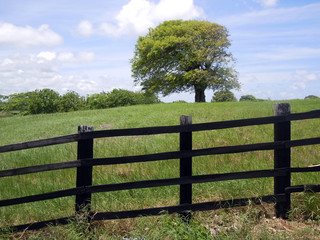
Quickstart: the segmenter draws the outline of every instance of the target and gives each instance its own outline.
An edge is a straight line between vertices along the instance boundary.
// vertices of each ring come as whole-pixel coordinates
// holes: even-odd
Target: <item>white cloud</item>
[[[251,94],[258,98],[266,99],[270,98],[274,100],[281,99],[302,99],[306,96],[311,94],[315,95],[319,95],[320,79],[320,71],[295,70],[297,71],[270,72],[251,73],[245,74],[240,74],[239,79],[242,85],[241,90],[241,95]]]
[[[114,24],[107,22],[102,23],[95,29],[90,22],[86,20],[82,21],[78,26],[79,33],[85,36],[88,36],[95,33],[103,35],[116,37],[116,36],[132,34],[137,35],[145,34],[150,27],[154,27],[161,22],[166,20],[179,19],[187,20],[202,17],[204,16],[204,11],[198,6],[194,5],[193,0],[161,0],[157,3],[146,0],[131,0],[128,4],[124,5],[121,10],[117,15],[115,19],[116,23]]]
[[[62,52],[60,53],[47,51],[43,51],[36,54],[20,54],[22,53],[13,54],[2,59],[0,57],[0,94],[8,95],[13,93],[30,91],[35,89],[50,88],[62,92],[68,90],[73,90],[84,94],[91,91],[96,90],[98,91],[97,85],[94,81],[90,80],[81,73],[72,75],[63,73],[61,66],[68,69],[68,67],[77,67],[94,60],[94,53],[90,52],[81,52],[74,54],[71,52]]]
[[[79,52],[76,56],[74,53],[70,52],[62,52],[58,54],[57,59],[60,62],[71,62],[69,63],[76,62],[90,62],[94,61],[95,57],[95,54],[92,52]]]
[[[62,62],[71,62],[75,61],[75,57],[73,53],[69,52],[61,52],[57,57],[58,60]]]
[[[278,0],[253,0],[256,2],[260,4],[264,7],[275,7],[277,4]]]
[[[88,62],[92,62],[95,58],[95,54],[91,52],[79,52],[77,58],[80,60],[78,61]]]
[[[48,25],[42,25],[36,29],[29,26],[23,27],[19,27],[9,23],[4,22],[0,22],[0,45],[25,48],[29,47],[44,46],[52,46],[61,44],[63,40],[61,36],[50,29]]]
[[[48,52],[40,52],[37,56],[38,58],[42,58],[46,60],[50,61],[56,58],[56,53],[54,52],[50,52],[46,51]]]
[[[294,80],[299,81],[303,81],[307,82],[312,81],[320,81],[320,76],[315,73],[311,73],[305,70],[298,70],[294,73],[293,78]]]
[[[83,22],[82,20],[78,26],[78,29],[79,33],[85,36],[88,36],[92,34],[93,33],[93,29],[92,25],[89,21],[85,20]]]

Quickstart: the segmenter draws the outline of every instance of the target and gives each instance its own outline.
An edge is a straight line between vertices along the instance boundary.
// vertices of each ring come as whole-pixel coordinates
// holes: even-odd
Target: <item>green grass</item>
[[[76,133],[78,125],[93,125],[96,130],[174,125],[178,125],[180,115],[191,115],[193,123],[198,123],[260,117],[273,116],[273,101],[259,102],[207,103],[177,103],[134,106],[100,110],[96,110],[40,115],[16,116],[0,118],[0,145],[10,144]],[[93,194],[92,207],[94,211],[116,211],[178,204],[179,191],[177,186],[164,187]],[[76,169],[68,169],[49,172],[2,178],[0,182],[0,199],[19,197],[75,187]],[[144,154],[179,150],[179,134],[166,134],[164,135],[123,137],[96,139],[94,147],[94,157],[106,157]],[[102,184],[179,177],[178,159],[156,162],[94,167],[93,174],[93,185]],[[193,162],[193,171],[194,175],[265,169],[273,168],[273,151],[258,151],[258,152],[212,156],[194,157]],[[74,214],[74,197],[64,198],[0,208],[0,227],[67,216]],[[215,183],[193,184],[193,201],[197,202],[259,196],[273,193],[273,180],[269,179],[229,181]],[[246,144],[273,141],[273,125],[264,125],[221,130],[197,132],[193,134],[193,149],[221,146]],[[42,164],[68,161],[76,159],[76,143],[60,145],[0,154],[0,169],[8,169]],[[302,167],[320,163],[320,146],[295,147],[292,151],[292,167]],[[320,118],[292,122],[292,139],[319,137]],[[319,209],[314,207],[319,200],[304,199],[299,195],[293,194],[293,209],[298,213],[312,212],[313,216],[319,216]],[[320,100],[294,100],[290,101],[292,113],[302,112],[320,109]],[[298,173],[292,175],[292,185],[307,184],[319,184],[320,173]],[[157,218],[151,217],[152,221],[162,221],[164,230],[169,217]],[[297,208],[301,201],[314,203],[306,205],[305,209]],[[141,225],[140,220],[127,220],[133,224]],[[202,235],[203,229],[195,223]],[[133,231],[129,226],[127,232]],[[199,221],[204,222],[201,216]],[[167,239],[180,239],[173,237]]]

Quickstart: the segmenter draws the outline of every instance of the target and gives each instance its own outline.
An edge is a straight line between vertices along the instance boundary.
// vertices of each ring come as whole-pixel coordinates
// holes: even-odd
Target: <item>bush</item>
[[[212,98],[211,102],[230,102],[230,101],[232,102],[237,101],[237,100],[233,93],[229,90],[220,90],[222,91],[215,92]]]
[[[64,112],[75,111],[80,110],[85,108],[85,101],[84,97],[82,97],[77,93],[73,91],[68,92],[60,97],[59,106],[59,110],[60,112]]]
[[[32,92],[31,93],[29,99],[29,106],[28,113],[32,114],[49,113],[53,113],[58,112],[59,108],[59,104],[60,96],[58,93],[53,90],[49,89],[43,89],[41,90],[36,90]]]
[[[9,96],[4,96],[0,95],[0,110],[10,113],[17,113],[25,115],[29,114],[50,113],[59,112],[57,111],[64,112],[75,111],[85,109],[101,109],[124,106],[142,104],[151,104],[161,102],[155,94],[150,94],[142,92],[136,92],[120,89],[115,89],[109,93],[103,92],[96,94],[89,95],[86,99],[74,91],[70,91],[61,96],[53,90],[49,89],[43,89],[41,90],[36,90],[32,92],[13,94]]]
[[[243,97],[242,95],[239,101],[256,101],[257,99],[252,95],[244,95]]]
[[[87,108],[92,109],[103,109],[108,107],[107,102],[107,93],[103,92],[102,92],[98,94],[93,94],[89,96],[87,96],[86,105],[87,103]]]
[[[139,96],[135,96],[135,93],[127,90],[119,89],[113,89],[112,91],[107,94],[107,106],[110,108],[123,106],[134,105],[138,104],[139,100],[141,101],[141,99],[139,99]]]
[[[313,95],[309,95],[304,98],[305,99],[316,99],[320,97]]]
[[[11,112],[19,113],[24,115],[29,114],[29,111],[30,97],[32,93],[33,92],[28,92],[26,93],[18,93],[12,94],[8,96],[4,97],[7,100],[3,102],[2,103],[2,110],[8,113],[13,113]]]

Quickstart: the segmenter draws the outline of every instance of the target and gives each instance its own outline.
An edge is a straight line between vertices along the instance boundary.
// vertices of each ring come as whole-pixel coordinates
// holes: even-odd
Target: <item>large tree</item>
[[[165,96],[173,92],[191,91],[195,91],[195,102],[205,102],[205,90],[209,88],[214,91],[218,90],[238,88],[240,87],[237,77],[237,72],[231,67],[234,60],[228,49],[231,46],[227,29],[223,26],[206,21],[189,20],[191,21],[173,20],[164,22],[153,29],[149,29],[148,34],[144,37],[140,36],[135,47],[134,57],[131,59],[132,67],[132,75],[136,84],[140,83],[144,91],[155,93],[161,93]]]

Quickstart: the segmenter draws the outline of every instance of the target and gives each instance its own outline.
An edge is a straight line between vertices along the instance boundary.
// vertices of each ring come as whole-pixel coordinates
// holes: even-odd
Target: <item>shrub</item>
[[[93,94],[89,96],[88,95],[86,101],[87,107],[87,108],[92,109],[103,109],[108,107],[107,102],[107,93],[103,92],[97,94]]]
[[[239,101],[256,101],[257,99],[252,95],[244,95],[243,97],[242,95]]]
[[[233,93],[229,90],[220,90],[222,91],[215,92],[212,98],[211,102],[228,102],[233,101],[231,102],[237,101],[237,100]]]
[[[316,99],[320,97],[313,95],[309,95],[304,98],[305,99]]]
[[[59,108],[59,104],[60,96],[58,93],[53,90],[49,89],[44,89],[40,90],[36,90],[30,93],[29,102],[28,113],[32,114],[47,113],[53,113],[58,112]]]
[[[73,91],[68,92],[60,97],[59,106],[59,110],[60,112],[64,112],[75,111],[80,110],[85,108],[85,101],[84,97],[82,97],[77,93]]]
[[[30,94],[31,96],[32,92],[28,92],[26,93],[16,93],[5,97],[6,101],[2,102],[2,110],[8,113],[16,112],[24,115],[29,114]]]

